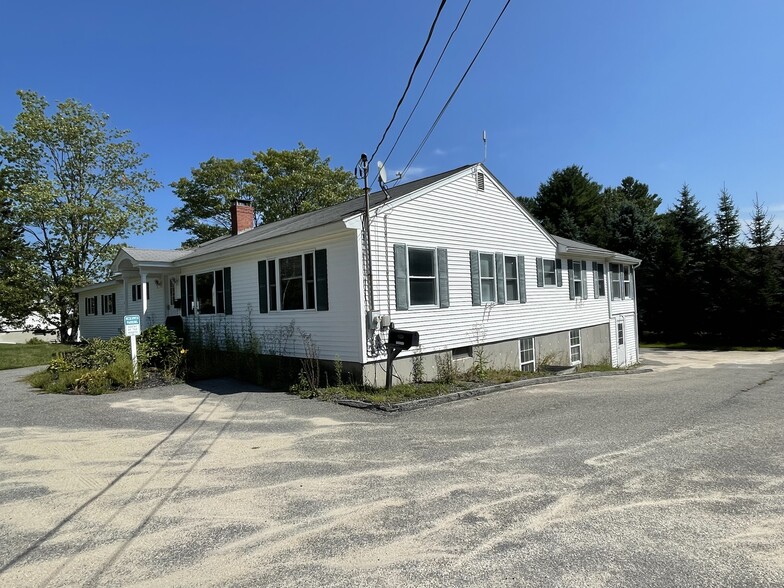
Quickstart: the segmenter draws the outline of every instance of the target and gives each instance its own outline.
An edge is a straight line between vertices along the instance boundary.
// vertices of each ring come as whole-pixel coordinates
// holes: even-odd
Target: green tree
[[[11,130],[0,129],[0,157],[7,162],[7,177],[14,208],[43,272],[40,294],[46,313],[57,313],[56,325],[63,340],[75,338],[78,326],[74,288],[106,277],[108,267],[122,241],[131,235],[153,230],[156,224],[152,208],[145,204],[144,194],[159,187],[150,171],[142,168],[146,155],[139,154],[137,144],[126,138],[129,131],[112,129],[107,125],[110,117],[72,99],[57,104],[53,113],[48,114],[49,103],[34,91],[20,91],[21,109]]]
[[[194,247],[202,243],[230,233],[231,226],[230,211],[231,202],[236,199],[250,199],[256,206],[255,225],[260,224],[262,219],[258,203],[260,170],[253,160],[247,159],[239,161],[232,159],[221,159],[213,157],[192,169],[190,178],[181,178],[171,185],[176,196],[183,202],[183,206],[174,208],[169,219],[171,230],[184,230],[193,236],[183,242],[183,247]]]
[[[601,215],[601,185],[594,181],[576,164],[560,170],[554,171],[546,182],[541,184],[535,197],[527,200],[527,207],[549,232],[567,238],[579,240],[595,241],[596,232]]]
[[[748,287],[744,274],[746,250],[740,243],[741,227],[738,210],[730,193],[723,187],[719,194],[719,201],[714,220],[712,258],[707,274],[711,295],[711,325],[715,338],[728,345],[743,343],[747,329],[746,318],[746,298]]]
[[[40,310],[36,293],[38,286],[38,270],[32,263],[32,252],[23,237],[24,228],[15,217],[5,180],[6,171],[0,168],[0,327],[19,327],[24,323],[24,319],[33,312]]]
[[[657,209],[661,203],[661,198],[656,194],[651,194],[648,185],[629,176],[622,180],[620,186],[605,188],[601,196],[603,212],[595,230],[596,244],[618,252],[637,257],[644,260],[649,259],[654,255],[660,236],[660,231],[657,221]]]
[[[746,266],[746,277],[748,284],[746,295],[746,302],[748,310],[747,323],[749,333],[752,337],[751,343],[764,344],[781,343],[784,334],[782,330],[784,326],[784,297],[782,297],[783,275],[780,248],[775,246],[778,230],[764,205],[756,195],[753,205],[752,216],[747,225],[746,237],[749,245],[748,262]]]
[[[301,142],[296,149],[279,151],[272,148],[254,153],[252,157],[240,160],[212,158],[191,171],[190,178],[183,178],[172,184],[175,193],[183,202],[183,206],[175,208],[169,218],[170,228],[189,232],[192,236],[184,242],[183,246],[190,247],[229,233],[230,229],[229,211],[232,200],[239,198],[252,200],[256,213],[256,224],[273,222],[342,202],[359,195],[359,189],[352,174],[341,167],[331,168],[329,158],[321,158],[317,149],[308,149]]]
[[[677,203],[661,217],[662,239],[660,243],[660,252],[656,264],[654,280],[657,285],[657,323],[664,336],[678,340],[692,341],[704,338],[709,331],[711,296],[706,270],[710,261],[712,229],[709,219],[688,186],[683,184]]]

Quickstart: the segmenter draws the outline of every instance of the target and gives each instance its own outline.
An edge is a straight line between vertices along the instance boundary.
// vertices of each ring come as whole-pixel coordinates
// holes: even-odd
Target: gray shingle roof
[[[574,253],[591,254],[611,258],[614,260],[630,263],[638,263],[642,261],[636,258],[618,253],[586,243],[557,236],[551,235],[558,245],[559,253],[562,248],[564,253]]]
[[[133,259],[138,262],[171,262],[191,254],[191,250],[179,250],[146,249],[127,247],[121,248]]]
[[[342,220],[363,211],[365,206],[364,195],[351,200],[325,208],[257,227],[234,236],[226,236],[215,239],[188,251],[187,258],[193,258],[230,248],[261,241],[321,226]],[[390,199],[399,198],[466,169],[475,164],[469,164],[446,172],[415,180],[387,189]],[[386,201],[386,196],[382,190],[369,194],[371,209]]]

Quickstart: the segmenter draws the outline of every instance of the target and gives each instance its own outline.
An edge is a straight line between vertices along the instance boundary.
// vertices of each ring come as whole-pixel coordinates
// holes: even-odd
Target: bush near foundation
[[[130,349],[130,338],[120,335],[108,340],[90,339],[67,354],[60,354],[51,361],[48,370],[33,375],[28,380],[32,385],[50,393],[99,394],[143,384],[149,378],[170,382],[183,376],[186,356],[181,339],[172,331],[160,324],[145,330],[137,339],[137,355],[140,374],[138,379],[134,378]]]

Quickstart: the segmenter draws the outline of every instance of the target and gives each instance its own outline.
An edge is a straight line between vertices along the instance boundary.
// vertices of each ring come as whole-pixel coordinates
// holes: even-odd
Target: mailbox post
[[[394,359],[398,356],[401,351],[410,349],[411,347],[419,345],[419,333],[415,331],[408,331],[391,328],[389,331],[387,368],[386,377],[386,390],[390,389],[392,384],[392,372]]]

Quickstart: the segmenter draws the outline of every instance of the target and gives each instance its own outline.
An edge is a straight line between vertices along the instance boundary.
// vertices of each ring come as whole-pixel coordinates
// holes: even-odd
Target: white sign
[[[125,336],[137,336],[141,334],[141,323],[139,315],[124,315],[124,332]]]

